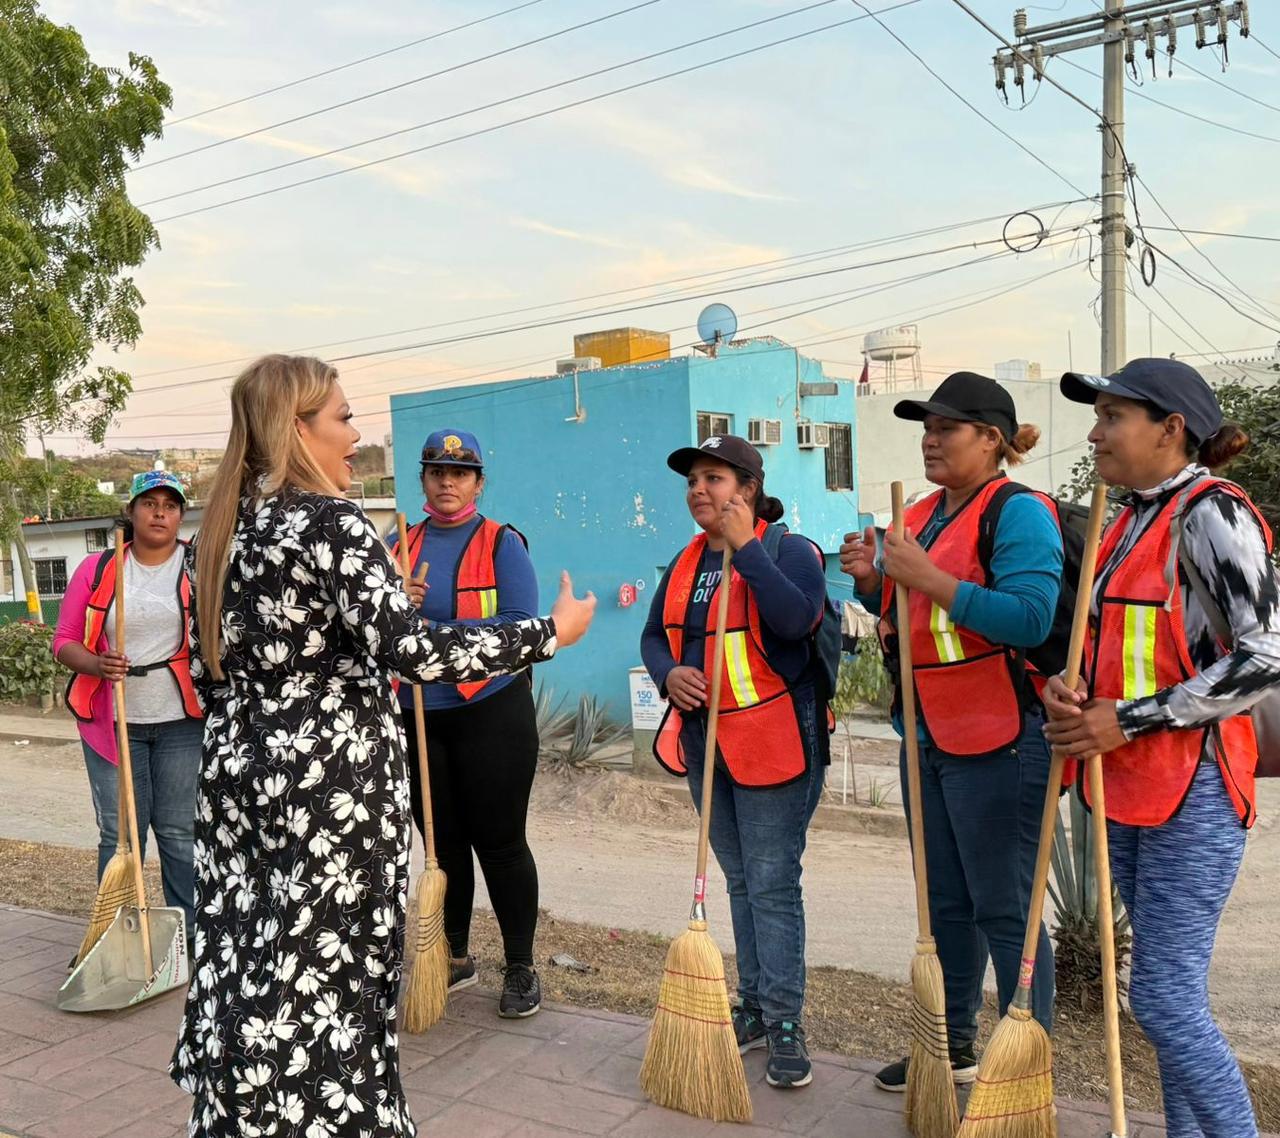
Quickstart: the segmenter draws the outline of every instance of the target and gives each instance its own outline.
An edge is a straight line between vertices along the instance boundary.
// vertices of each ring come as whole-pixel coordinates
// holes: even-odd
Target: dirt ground
[[[663,936],[556,918],[543,911],[539,928],[538,961],[545,995],[549,1000],[651,1016],[670,939]],[[823,966],[809,969],[805,1019],[812,1046],[858,1057],[895,1057],[903,1050],[910,1013],[909,987],[855,970]],[[73,915],[87,912],[93,897],[94,854],[88,850],[0,839],[0,902]],[[1055,1092],[1066,1099],[1105,1100],[1106,1089],[1101,1026],[1096,1016],[1072,1016],[1060,1008],[1054,1035]],[[1127,1015],[1122,1026],[1125,1060],[1126,1101],[1133,1110],[1160,1110],[1159,1086],[1152,1052]],[[482,983],[494,989],[500,986],[501,939],[491,913],[479,909],[473,930],[472,948],[480,965]],[[1260,1123],[1265,1129],[1280,1129],[1280,1068],[1246,1063],[1246,1074],[1255,1097]],[[587,969],[581,972],[549,963],[553,957],[568,956]],[[159,897],[158,871],[148,865],[148,889]],[[734,958],[725,956],[730,987],[735,983]],[[989,1004],[983,1021],[988,1028],[995,1022],[995,1008]]]

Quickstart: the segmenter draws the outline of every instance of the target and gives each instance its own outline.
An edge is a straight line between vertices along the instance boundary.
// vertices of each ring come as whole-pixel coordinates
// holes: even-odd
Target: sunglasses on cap
[[[481,465],[481,458],[476,452],[468,448],[427,447],[422,453],[421,466],[436,464],[445,465],[458,464]]]

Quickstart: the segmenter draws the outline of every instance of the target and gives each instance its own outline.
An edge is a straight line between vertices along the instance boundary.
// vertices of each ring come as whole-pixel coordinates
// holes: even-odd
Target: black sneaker
[[[798,1023],[790,1021],[766,1024],[768,1049],[768,1058],[766,1068],[766,1079],[769,1085],[781,1088],[796,1088],[808,1085],[812,1080],[812,1067],[806,1048],[803,1028]]]
[[[499,1008],[499,1015],[503,1018],[522,1018],[531,1016],[539,1011],[541,995],[539,978],[534,968],[521,964],[512,964],[504,968],[504,979]]]
[[[478,977],[474,958],[468,955],[462,964],[450,959],[449,992],[465,989],[478,983]]]
[[[975,1080],[978,1069],[973,1044],[966,1044],[950,1050],[953,1082],[958,1085],[969,1084]],[[894,1093],[903,1093],[906,1089],[908,1058],[888,1065],[880,1070],[874,1077],[874,1084],[881,1089]]]
[[[731,1011],[733,1025],[740,1054],[744,1054],[748,1051],[766,1046],[767,1042],[767,1031],[759,1008],[746,1005],[735,1005]]]

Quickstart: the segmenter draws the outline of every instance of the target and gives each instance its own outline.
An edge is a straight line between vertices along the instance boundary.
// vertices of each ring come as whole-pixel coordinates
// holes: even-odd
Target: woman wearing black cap
[[[474,900],[474,858],[479,861],[504,944],[504,981],[498,1009],[502,1018],[525,1018],[539,1012],[541,992],[533,955],[539,904],[537,867],[526,836],[527,811],[538,759],[539,739],[529,676],[527,672],[454,685],[434,684],[423,687],[427,730],[427,753],[438,860],[448,879],[443,918],[451,955],[450,991],[477,984],[476,963],[468,952]],[[458,429],[443,429],[428,435],[420,455],[425,518],[407,531],[412,569],[427,564],[426,592],[419,611],[425,620],[456,625],[514,623],[532,618],[539,606],[536,574],[520,532],[479,514],[477,502],[485,484],[482,449],[474,434]],[[412,690],[406,683],[398,691],[407,745],[413,815],[421,832],[423,821]]]
[[[811,542],[778,526],[783,504],[764,494],[764,471],[759,452],[742,438],[725,435],[672,453],[667,465],[687,478],[687,508],[702,531],[671,563],[655,595],[642,638],[642,656],[647,669],[671,705],[658,736],[657,757],[673,774],[688,774],[695,805],[701,800],[715,610],[724,548],[733,550],[710,842],[727,880],[737,955],[740,1004],[732,1013],[740,1051],[768,1046],[767,1081],[777,1087],[803,1087],[813,1079],[801,1022],[805,981],[805,925],[800,878],[806,830],[821,793],[828,754],[825,721],[821,723],[816,688],[819,665],[811,638],[824,613],[826,587],[822,555]]]
[[[1255,820],[1254,776],[1259,751],[1248,709],[1280,679],[1280,594],[1271,562],[1271,531],[1243,489],[1210,474],[1244,450],[1249,441],[1237,425],[1224,422],[1215,395],[1196,370],[1173,359],[1138,359],[1108,378],[1068,373],[1060,382],[1067,399],[1094,404],[1098,420],[1089,436],[1100,478],[1132,492],[1103,539],[1093,600],[1094,634],[1086,652],[1087,679],[1075,694],[1054,677],[1046,694],[1051,741],[1076,757],[1103,753],[1111,871],[1133,926],[1129,1006],[1157,1051],[1169,1138],[1253,1138],[1258,1132],[1248,1090],[1230,1047],[1212,1019],[1206,982],[1218,923],[1241,863],[1247,830]]]
[[[931,919],[946,988],[948,1039],[955,1082],[970,1082],[976,1075],[975,1041],[988,951],[995,970],[1002,1014],[1016,987],[1049,762],[1042,707],[1028,676],[1025,651],[1043,643],[1051,630],[1061,587],[1063,548],[1057,515],[1048,499],[1011,483],[1000,468],[1018,463],[1039,438],[1038,428],[1018,424],[1013,399],[995,380],[962,371],[947,378],[928,401],[905,400],[894,407],[897,417],[922,422],[925,476],[941,488],[907,509],[904,534],[887,534],[881,563],[877,563],[873,533],[849,535],[841,549],[841,567],[853,578],[864,605],[880,605],[887,659],[896,655],[895,581],[910,589],[912,658],[919,718],[920,770]],[[1042,926],[1032,992],[1034,1015],[1047,1031],[1052,1027],[1053,950]],[[883,1068],[875,1082],[884,1090],[905,1091],[906,1059]],[[989,550],[984,549],[983,531],[993,533]],[[905,746],[901,774],[906,800]]]

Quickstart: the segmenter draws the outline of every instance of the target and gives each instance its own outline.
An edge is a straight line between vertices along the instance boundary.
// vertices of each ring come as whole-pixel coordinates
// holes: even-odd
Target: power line
[[[818,250],[650,282],[643,284],[434,323],[301,346],[289,350],[294,354],[440,329],[556,308],[701,281],[719,288],[738,280],[755,276],[772,267],[810,263],[849,253],[884,247],[964,229],[1002,219],[1056,208],[1060,210],[1092,200],[1086,197],[1033,205],[1017,210],[1005,210],[985,216]],[[139,373],[132,378],[138,379],[179,374],[210,367],[224,367],[256,359],[256,354]]]
[[[698,71],[718,64],[747,56],[865,19],[859,16],[825,25],[634,83],[432,143],[298,181],[248,194],[156,219],[157,224],[187,217],[337,177],[501,130],[509,127],[544,118],[557,113]],[[891,11],[913,5],[921,0],[901,0],[881,11]]]
[[[1276,243],[1280,243],[1280,236],[1275,236],[1185,228],[1177,228],[1170,226],[1148,226],[1144,228],[1155,231],[1178,232],[1186,234]]]
[[[936,81],[986,123],[1081,196],[1089,196],[1083,189],[995,122],[949,83],[914,50],[911,46],[880,18],[881,13],[890,9],[883,9],[879,12],[873,12],[860,0],[851,1],[869,16],[920,64]]]
[[[550,33],[386,87],[311,111],[145,163],[133,167],[133,171],[141,171],[214,149],[282,127],[306,120],[374,98],[474,66],[618,17],[661,2],[663,0],[640,0],[640,2]]]
[[[1280,55],[1275,51],[1259,39],[1256,34],[1251,31],[1249,38],[1270,55],[1280,61]]]
[[[174,126],[304,84],[336,73],[479,25],[543,2],[543,0],[524,0],[524,2],[499,11],[363,57],[346,63],[340,64],[264,90],[228,101],[201,111],[170,120],[164,125]]]
[[[1147,240],[1147,244],[1183,274],[1189,280],[1222,301],[1238,314],[1252,323],[1280,334],[1280,327],[1259,319],[1239,307],[1231,297],[1190,270],[1174,258],[1166,251]]]
[[[1209,73],[1202,71],[1180,56],[1169,57],[1180,66],[1187,69],[1204,79],[1234,94],[1238,97],[1275,112],[1280,112],[1280,106],[1265,101],[1235,87],[1221,79]]]
[[[370,145],[477,114],[630,67],[783,19],[789,18],[835,2],[835,0],[818,0],[806,7],[787,11],[602,68],[409,126],[359,140],[320,152],[147,200],[138,204],[143,208],[328,158]]]

